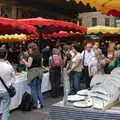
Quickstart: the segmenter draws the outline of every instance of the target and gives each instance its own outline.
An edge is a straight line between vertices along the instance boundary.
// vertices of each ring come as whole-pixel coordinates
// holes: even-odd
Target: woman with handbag
[[[28,61],[27,61],[24,59],[22,59],[22,63],[25,64],[28,69],[28,71],[27,75],[29,84],[31,89],[31,93],[33,97],[34,101],[34,108],[43,108],[42,94],[41,90],[42,78],[42,70],[40,70],[41,65],[41,61],[42,57],[41,59],[41,54],[40,54],[38,46],[34,43],[30,43],[28,46],[29,51],[28,49],[30,56],[28,57]]]
[[[11,98],[10,97],[13,97],[15,94],[12,96],[11,96],[10,89],[11,91],[10,87],[12,83],[12,78],[14,78],[14,74],[15,74],[14,70],[11,64],[7,61],[6,62],[7,53],[6,49],[0,48],[0,106],[2,109],[2,120],[9,120],[9,110]]]
[[[67,68],[69,76],[70,86],[70,95],[72,95],[76,94],[76,92],[80,90],[81,88],[82,90],[82,85],[81,87],[82,81],[82,59],[81,55],[79,51],[80,51],[80,46],[78,45],[73,45],[72,49],[73,55],[74,56],[70,55],[72,56],[70,61],[68,63]]]

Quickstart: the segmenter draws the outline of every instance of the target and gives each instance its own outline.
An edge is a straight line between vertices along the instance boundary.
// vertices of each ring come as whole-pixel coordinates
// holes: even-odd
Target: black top
[[[44,50],[43,48],[42,54],[43,62],[43,66],[47,67],[48,65],[49,67],[49,58],[51,54],[51,50],[46,48]]]
[[[41,60],[42,58],[40,52],[34,52],[29,56],[32,57],[33,61],[31,67],[29,68],[37,67],[41,67]]]

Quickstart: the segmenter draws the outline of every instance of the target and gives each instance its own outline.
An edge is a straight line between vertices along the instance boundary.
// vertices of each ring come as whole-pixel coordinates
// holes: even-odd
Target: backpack
[[[19,107],[20,110],[25,111],[31,111],[34,107],[34,103],[33,96],[26,92],[25,92],[22,97],[22,99],[21,103]]]
[[[51,64],[52,68],[61,68],[62,64],[62,61],[61,56],[57,55],[56,56],[52,56],[52,63]]]

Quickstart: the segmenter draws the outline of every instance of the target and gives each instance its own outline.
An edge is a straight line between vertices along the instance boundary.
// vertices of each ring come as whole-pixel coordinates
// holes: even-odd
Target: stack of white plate
[[[89,96],[90,92],[88,89],[84,89],[79,91],[78,90],[77,95],[84,96]]]
[[[91,95],[90,95],[93,99],[94,97],[99,99],[99,98],[105,101],[108,101],[109,99],[108,95],[104,94],[105,93],[95,92],[91,92]]]
[[[92,105],[92,99],[88,98],[90,99],[86,99],[85,101],[74,102],[73,105],[73,106],[82,108],[91,107],[92,107],[93,103]]]
[[[93,107],[95,108],[102,109],[106,106],[112,103],[118,98],[119,94],[119,90],[111,81],[106,84],[102,84],[93,88],[91,91],[90,95],[93,101]]]
[[[92,99],[89,98],[90,91],[88,89],[81,90],[77,92],[77,95],[73,96],[74,97],[74,101],[72,100],[73,101],[73,106],[75,106],[75,107],[81,107],[81,108],[91,107],[92,106]],[[68,100],[70,100],[71,101],[68,95]],[[80,100],[80,98],[82,99]],[[70,96],[70,97],[72,97]],[[79,96],[79,97],[78,96]],[[77,99],[78,98],[78,99]],[[75,99],[76,99],[76,100]],[[78,100],[78,101],[77,101]]]
[[[69,95],[68,97],[68,101],[73,102],[85,100],[85,97],[84,96],[74,95]]]
[[[92,99],[93,107],[97,109],[102,109],[109,104],[109,101],[104,100],[98,97],[92,97]]]
[[[90,94],[91,99],[92,97],[93,107],[99,109],[101,109],[107,104],[104,102],[109,101],[109,98],[106,91],[104,91],[106,90],[100,87],[102,86],[97,86],[93,88],[90,93]]]
[[[99,75],[95,75],[92,79],[90,85],[90,87],[93,87],[99,84],[102,84],[106,79],[109,75],[105,74],[97,74]]]
[[[116,67],[118,68],[113,69],[111,73],[112,74],[120,74],[120,67]]]

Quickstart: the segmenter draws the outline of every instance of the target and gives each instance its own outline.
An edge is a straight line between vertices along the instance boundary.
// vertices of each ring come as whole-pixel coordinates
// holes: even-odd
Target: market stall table
[[[69,103],[66,105],[64,105],[62,101],[56,104],[52,105],[49,116],[49,120],[120,120],[120,106],[111,107],[113,108],[111,109],[110,109],[105,112],[103,112],[103,111],[92,108],[78,108],[71,105],[73,104]]]
[[[22,73],[18,75],[16,75],[16,79],[14,83],[14,85],[16,89],[16,95],[12,98],[11,102],[11,106],[10,109],[12,109],[12,110],[16,108],[20,105],[22,98],[22,97],[25,92],[26,91],[30,93],[30,89],[27,83],[27,73],[25,72],[23,73]],[[50,90],[51,90],[51,85],[49,79],[49,72],[43,74],[42,87],[42,92],[46,92]],[[0,109],[0,114],[1,112],[1,107]]]

